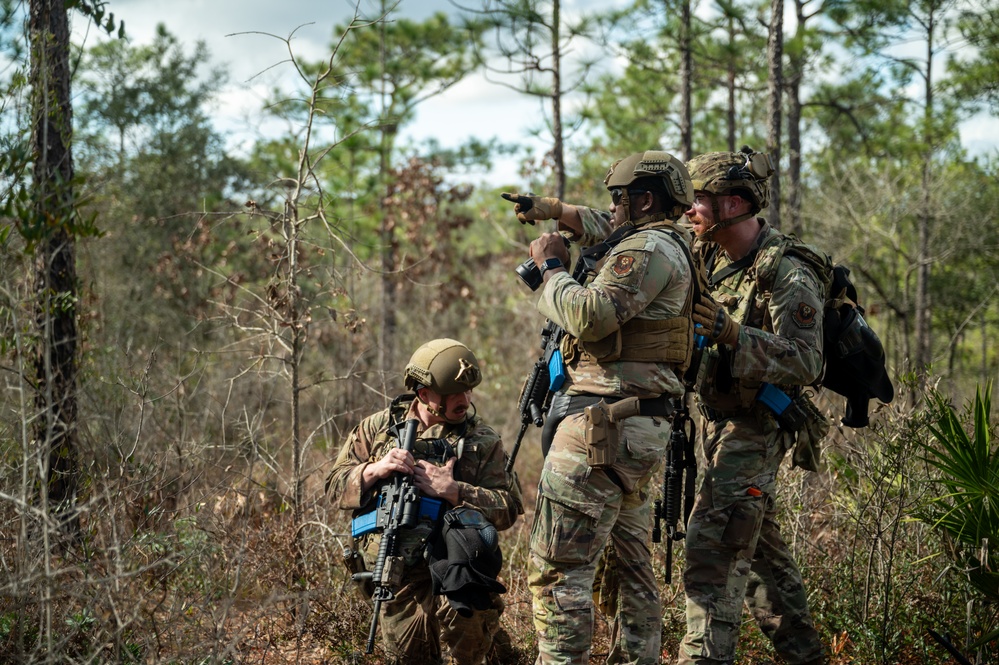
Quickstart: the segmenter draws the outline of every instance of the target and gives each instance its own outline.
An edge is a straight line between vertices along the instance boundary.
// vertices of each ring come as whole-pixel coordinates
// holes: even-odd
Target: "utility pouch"
[[[792,455],[792,465],[811,471],[819,471],[821,466],[821,445],[830,428],[829,420],[812,402],[808,395],[803,393],[794,402],[804,414],[804,425],[796,434],[796,439]]]
[[[608,404],[602,399],[596,404],[584,408],[585,424],[585,439],[587,455],[587,463],[594,468],[604,468],[612,466],[615,462],[619,440],[618,424],[610,419]]]
[[[366,599],[370,599],[374,592],[374,587],[370,576],[358,575],[367,572],[366,566],[362,554],[356,547],[343,547],[341,561],[355,582],[362,594]]]
[[[401,586],[403,581],[405,569],[405,559],[401,556],[388,556],[386,558],[382,573],[382,585],[387,585],[393,588],[397,588]]]

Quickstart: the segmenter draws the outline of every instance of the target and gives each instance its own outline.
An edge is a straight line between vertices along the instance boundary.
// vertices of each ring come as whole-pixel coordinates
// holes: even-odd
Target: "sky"
[[[329,56],[334,26],[350,20],[359,1],[362,12],[373,16],[381,2],[375,0],[109,0],[108,9],[125,22],[127,34],[134,44],[151,42],[157,23],[162,22],[184,44],[192,47],[198,39],[207,42],[214,63],[228,69],[230,81],[219,99],[215,114],[219,129],[227,135],[230,149],[238,154],[249,146],[260,132],[278,131],[282,128],[262,120],[261,107],[270,88],[292,77],[288,47],[282,39],[293,35],[291,45],[296,55],[316,62]],[[493,138],[533,146],[536,155],[549,148],[543,140],[530,137],[530,129],[540,127],[541,103],[493,83],[478,74],[467,78],[443,94],[424,102],[418,109],[415,121],[403,129],[402,138],[417,141],[433,137],[444,147],[456,147],[474,136],[485,142]],[[982,113],[960,125],[964,142],[971,155],[999,156],[999,119]],[[450,0],[401,0],[399,14],[419,21],[436,11],[455,11]],[[483,176],[491,186],[517,185],[518,180],[516,159],[497,159],[491,172]],[[564,15],[592,8],[604,9],[624,4],[626,0],[562,0]],[[93,44],[99,37],[93,27],[88,34],[80,32],[87,28],[85,20],[74,18],[75,41]],[[475,0],[456,0],[467,5],[476,5]]]
[[[293,77],[287,44],[280,40],[293,35],[291,45],[296,55],[316,62],[329,57],[334,25],[345,24],[354,14],[355,2],[347,0],[174,0],[110,0],[108,10],[124,21],[129,39],[134,43],[148,43],[154,36],[156,25],[161,22],[184,44],[191,46],[198,40],[205,41],[215,62],[228,70],[230,81],[220,97],[216,112],[218,127],[227,135],[230,147],[238,152],[249,146],[260,131],[278,131],[281,127],[263,120],[260,111],[271,87]],[[518,141],[532,145],[539,154],[549,147],[541,140],[530,137],[530,128],[539,127],[540,103],[484,79],[481,75],[472,75],[442,94],[426,101],[418,109],[416,120],[404,128],[401,139],[419,142],[434,137],[442,147],[456,147],[475,137],[485,141],[495,137],[505,142]],[[454,6],[447,0],[402,0],[399,14],[419,21],[437,11],[454,11]],[[517,184],[517,160],[500,158],[494,161],[494,168],[487,176],[493,186]],[[360,0],[360,10],[370,16],[377,12],[378,0]],[[74,39],[82,41],[81,27],[86,28],[84,20],[74,19]],[[581,6],[598,4],[590,0],[562,0],[565,5]],[[88,44],[100,38],[91,27]]]

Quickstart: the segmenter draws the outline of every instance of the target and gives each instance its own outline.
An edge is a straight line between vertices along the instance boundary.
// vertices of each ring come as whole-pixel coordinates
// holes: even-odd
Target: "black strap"
[[[720,270],[715,274],[710,271],[713,266],[714,261],[712,260],[708,274],[708,283],[712,289],[719,284],[732,275],[742,270],[754,262],[760,247],[755,247],[750,253],[738,260],[731,263]],[[712,259],[715,258],[716,254],[712,254]]]

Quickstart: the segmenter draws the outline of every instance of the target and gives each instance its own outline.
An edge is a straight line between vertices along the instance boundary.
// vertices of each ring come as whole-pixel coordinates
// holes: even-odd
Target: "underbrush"
[[[372,656],[364,656],[372,606],[355,588],[342,561],[349,516],[327,504],[321,490],[329,455],[315,450],[312,455],[302,522],[296,525],[286,492],[272,473],[228,463],[228,469],[170,474],[164,465],[133,466],[116,476],[92,477],[76,535],[38,518],[35,507],[11,499],[0,505],[0,559],[4,575],[0,593],[0,663],[56,662],[117,663],[382,663],[380,646]],[[859,664],[907,665],[947,661],[948,655],[928,634],[928,628],[951,636],[961,646],[981,635],[986,626],[959,571],[948,566],[935,532],[912,517],[927,498],[928,486],[914,448],[926,432],[918,414],[884,412],[870,433],[835,430],[826,447],[827,471],[817,475],[784,468],[779,484],[782,528],[805,580],[814,619],[835,665]],[[518,464],[528,513],[503,535],[505,599],[500,647],[490,663],[533,664],[537,650],[527,580],[529,535],[540,459],[536,446],[526,443]],[[671,585],[665,584],[665,544],[653,546],[663,600],[663,663],[673,662],[685,628],[682,583],[683,543],[676,543]],[[769,643],[746,614],[737,661],[742,665],[763,665],[775,662]],[[603,663],[608,651],[606,622],[598,618],[591,663]],[[978,650],[980,663],[992,655],[987,646]],[[7,482],[16,480],[17,466],[8,469]]]

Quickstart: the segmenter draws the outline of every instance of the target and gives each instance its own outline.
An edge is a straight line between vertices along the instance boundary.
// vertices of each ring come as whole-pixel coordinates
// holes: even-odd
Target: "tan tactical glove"
[[[560,219],[562,212],[562,204],[559,199],[552,197],[541,197],[529,195],[513,194],[504,192],[500,195],[505,199],[516,204],[514,210],[519,221],[523,224],[534,225],[536,220]]]
[[[738,340],[740,325],[729,316],[724,307],[717,303],[706,294],[702,294],[699,302],[695,304],[692,318],[695,323],[701,324],[702,328],[698,329],[699,333],[720,344],[735,345]]]

